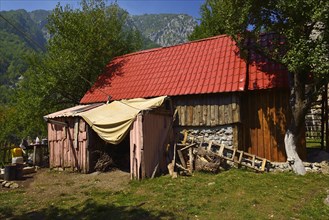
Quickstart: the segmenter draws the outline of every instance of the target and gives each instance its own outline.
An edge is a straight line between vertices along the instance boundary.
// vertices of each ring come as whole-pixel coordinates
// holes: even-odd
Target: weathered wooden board
[[[250,91],[243,96],[242,99],[241,108],[247,110],[242,112],[242,123],[243,143],[240,149],[272,161],[282,162],[286,161],[286,156],[284,144],[284,135],[291,117],[291,114],[289,108],[289,91],[279,90],[260,90],[256,91]],[[305,143],[299,143],[300,149],[300,156],[304,159],[306,156],[306,152]]]
[[[241,121],[240,112],[240,95],[237,93],[223,93],[221,94],[193,95],[194,96],[182,96],[172,97],[174,105],[178,110],[178,117],[180,126],[215,126],[236,123]]]
[[[86,128],[87,124],[81,119],[79,119],[79,125],[74,127],[76,118],[68,118],[62,119],[60,118],[56,121],[67,121],[69,126],[65,128],[64,126],[56,125],[48,123],[48,139],[49,143],[50,157],[49,164],[51,168],[61,167],[62,168],[70,168],[81,171],[85,173],[88,173],[90,169],[89,164],[89,160],[87,152],[88,150],[87,130]],[[74,137],[75,129],[78,129],[77,134],[77,147],[74,147]]]

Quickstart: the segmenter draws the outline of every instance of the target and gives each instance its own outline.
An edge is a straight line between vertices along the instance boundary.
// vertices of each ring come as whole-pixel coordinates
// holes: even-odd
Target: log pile
[[[263,158],[235,149],[230,148],[215,142],[211,141],[207,143],[199,142],[201,143],[186,143],[186,137],[181,143],[175,145],[175,152],[173,162],[171,166],[174,171],[176,166],[179,174],[187,175],[191,175],[194,170],[200,171],[204,171],[208,172],[217,173],[222,169],[226,170],[230,167],[235,164],[239,167],[243,166],[244,167],[250,168],[259,172],[265,172],[270,163],[271,162]]]
[[[97,161],[95,166],[95,170],[98,171],[104,172],[114,170],[116,166],[112,158],[108,154],[104,152],[100,152],[100,156]]]
[[[214,153],[210,151],[208,151],[201,147],[200,147],[198,148],[197,148],[195,152],[196,152],[195,169],[197,171],[203,171],[215,173],[218,173],[220,169],[220,165],[224,163],[225,162]]]

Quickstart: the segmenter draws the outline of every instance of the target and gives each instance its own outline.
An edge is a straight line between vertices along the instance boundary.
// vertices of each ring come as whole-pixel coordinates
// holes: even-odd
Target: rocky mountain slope
[[[135,27],[141,32],[144,37],[146,37],[155,43],[161,46],[169,46],[187,42],[188,37],[193,31],[197,23],[194,18],[188,15],[184,14],[147,14],[143,15],[139,15],[131,16],[132,22]]]

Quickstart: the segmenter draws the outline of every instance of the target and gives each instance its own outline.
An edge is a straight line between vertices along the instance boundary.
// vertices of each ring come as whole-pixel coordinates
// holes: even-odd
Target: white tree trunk
[[[287,159],[291,166],[293,171],[297,174],[300,175],[305,175],[306,171],[302,161],[299,157],[297,153],[297,149],[295,139],[296,138],[294,134],[288,129],[285,135],[285,139],[284,140],[285,144],[285,148],[287,156]]]

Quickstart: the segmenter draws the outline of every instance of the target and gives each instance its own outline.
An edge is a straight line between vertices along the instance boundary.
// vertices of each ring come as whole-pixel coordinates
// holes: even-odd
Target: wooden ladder
[[[226,160],[231,161],[238,164],[239,165],[251,168],[252,169],[262,172],[264,172],[266,167],[267,163],[271,162],[270,161],[264,158],[239,150],[230,148],[223,145],[220,145],[218,156]],[[214,143],[212,143],[213,147]]]

